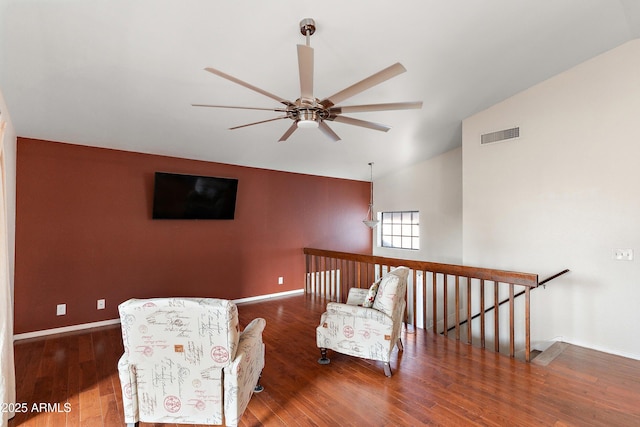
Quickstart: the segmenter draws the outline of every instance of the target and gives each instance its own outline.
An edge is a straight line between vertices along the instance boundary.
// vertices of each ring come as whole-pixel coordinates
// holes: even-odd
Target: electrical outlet
[[[615,249],[613,255],[615,260],[623,260],[632,261],[633,259],[633,249]]]
[[[278,279],[278,283],[279,285],[283,285],[284,281],[284,277],[279,277]]]
[[[106,306],[105,299],[98,299],[97,302],[97,309],[100,310],[105,309],[105,304]]]
[[[57,307],[56,314],[57,316],[66,315],[66,304],[58,304]]]

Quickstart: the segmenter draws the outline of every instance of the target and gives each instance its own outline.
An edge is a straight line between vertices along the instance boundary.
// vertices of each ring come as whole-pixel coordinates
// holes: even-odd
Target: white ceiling
[[[369,180],[369,161],[375,162],[375,176],[427,159],[461,145],[461,120],[578,63],[640,36],[640,0],[322,0],[235,1],[191,0],[0,0],[0,86],[18,136],[311,174]],[[332,122],[330,126],[343,140],[335,144],[317,130],[300,129],[285,143],[276,142],[290,124],[287,119],[230,131],[228,127],[276,117],[278,113],[244,110],[225,110],[191,107],[192,103],[279,107],[275,101],[202,70],[209,65],[291,101],[299,97],[296,45],[306,41],[299,31],[299,20],[310,17],[316,21],[317,29],[310,42],[315,51],[315,96],[324,98],[398,61],[409,71],[345,101],[342,105],[424,100],[423,109],[349,114],[358,118],[391,125],[388,133]]]

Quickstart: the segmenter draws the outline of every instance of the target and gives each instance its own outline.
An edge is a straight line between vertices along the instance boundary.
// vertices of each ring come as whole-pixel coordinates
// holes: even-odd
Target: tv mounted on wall
[[[155,172],[152,219],[201,219],[224,220],[234,219],[238,180],[233,178],[227,178],[200,176],[159,172]]]

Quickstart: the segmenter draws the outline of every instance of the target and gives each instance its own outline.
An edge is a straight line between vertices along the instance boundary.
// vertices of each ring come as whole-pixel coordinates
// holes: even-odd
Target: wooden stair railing
[[[508,341],[510,357],[515,357],[515,317],[516,305],[514,301],[516,288],[521,289],[525,297],[522,311],[524,355],[526,362],[530,361],[530,290],[538,286],[538,274],[419,261],[308,248],[304,248],[306,270],[305,293],[319,296],[332,301],[345,301],[350,287],[367,288],[387,270],[402,265],[411,269],[407,297],[407,323],[415,327],[418,319],[425,329],[432,327],[434,331],[448,336],[450,320],[455,326],[455,339],[461,340],[461,317],[472,318],[472,308],[474,304],[479,304],[480,330],[476,339],[481,347],[486,348],[487,335],[486,331],[485,306],[497,304],[501,295],[508,294]],[[500,341],[501,321],[500,310],[493,310],[493,327],[488,334],[494,343],[494,351],[500,352]],[[466,343],[473,344],[472,322],[466,322]],[[454,295],[453,302],[449,298],[449,291],[452,286]],[[485,288],[493,283],[493,289],[489,289],[489,299]],[[419,310],[422,314],[421,318],[416,318]]]
[[[549,277],[543,280],[538,283],[538,287],[542,286],[546,288],[546,283],[560,276],[570,272],[569,268],[564,270]],[[483,313],[479,312],[470,317],[471,322],[472,321],[479,317],[483,315]],[[495,309],[495,305],[491,306],[491,307],[484,309],[484,315]],[[510,301],[508,299],[504,299],[498,303],[498,307]],[[522,291],[514,295],[514,298],[517,298],[525,294],[525,291]],[[460,322],[461,326],[465,324],[470,320],[465,319]],[[456,326],[449,328],[449,331],[454,330]]]

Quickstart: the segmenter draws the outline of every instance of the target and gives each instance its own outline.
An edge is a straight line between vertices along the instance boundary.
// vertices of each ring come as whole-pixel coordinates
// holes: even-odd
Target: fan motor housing
[[[306,18],[300,21],[300,30],[302,35],[307,36],[313,35],[316,29],[315,22],[312,18]]]

